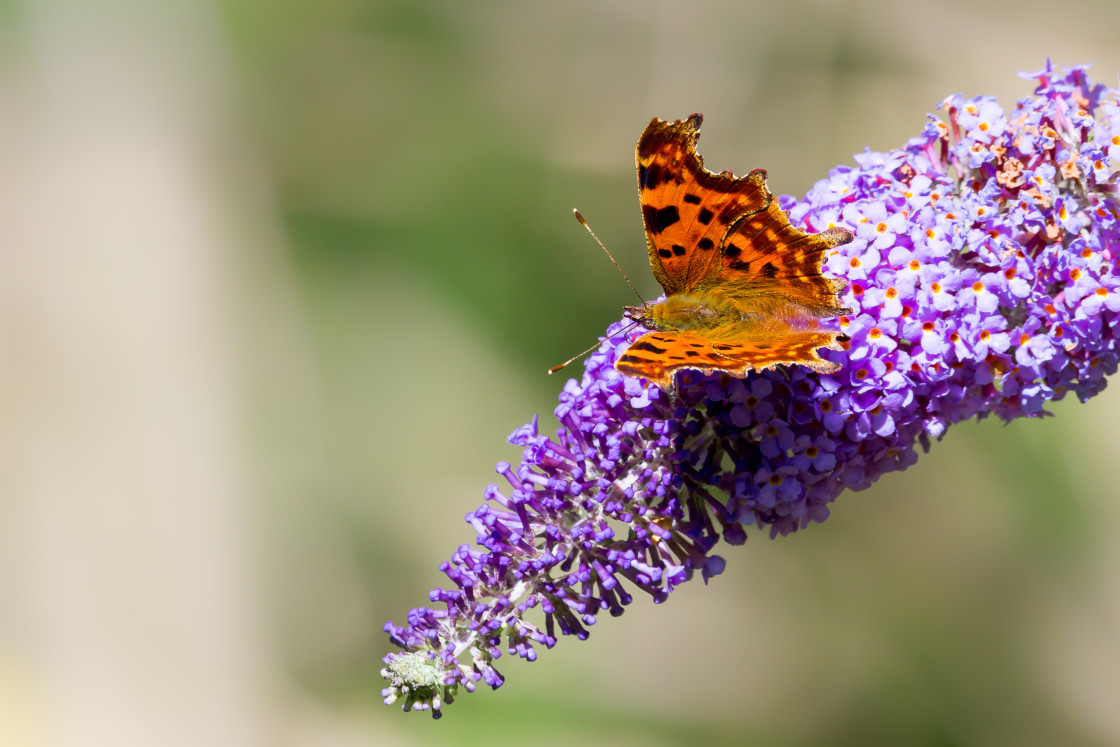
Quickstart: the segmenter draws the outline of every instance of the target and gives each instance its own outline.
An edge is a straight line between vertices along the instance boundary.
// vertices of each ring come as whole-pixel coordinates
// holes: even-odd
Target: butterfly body
[[[818,348],[839,349],[846,337],[821,327],[818,320],[850,312],[838,304],[845,283],[820,274],[825,251],[853,240],[845,229],[831,229],[811,235],[794,228],[766,186],[766,172],[759,168],[740,178],[728,171],[717,174],[707,171],[695,148],[702,116],[696,114],[671,124],[654,118],[641,136],[637,150],[638,179],[651,268],[667,295],[664,300],[626,309],[626,315],[651,331],[632,343],[614,365],[623,374],[641,377],[671,391],[676,370],[723,371],[737,376],[776,365],[801,364],[822,372],[836,371],[840,365],[819,357]]]
[[[665,332],[691,332],[716,340],[730,340],[745,335],[768,337],[799,324],[801,308],[778,295],[757,293],[737,298],[721,292],[707,292],[699,290],[692,293],[671,295],[661,302],[639,307],[626,307],[626,316],[638,322],[647,329]]]

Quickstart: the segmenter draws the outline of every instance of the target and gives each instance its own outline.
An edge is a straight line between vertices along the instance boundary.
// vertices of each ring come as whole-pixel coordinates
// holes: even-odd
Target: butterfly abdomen
[[[819,318],[828,318],[850,313],[850,309],[840,306],[839,297],[845,286],[842,281],[818,276],[814,280],[815,287],[810,288],[783,278],[778,279],[741,277],[721,278],[719,292],[725,295],[737,305],[766,306],[778,309],[793,303],[799,307],[799,313]]]

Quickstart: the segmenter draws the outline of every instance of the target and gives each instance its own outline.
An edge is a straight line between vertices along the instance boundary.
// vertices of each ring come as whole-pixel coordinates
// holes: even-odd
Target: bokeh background
[[[1016,71],[1091,61],[1095,78],[1115,86],[1120,65],[1116,0],[784,2],[546,2],[542,0],[3,0],[0,4],[0,745],[442,745],[447,744],[1120,745],[1120,461],[1116,458],[1120,395],[1110,390],[1089,404],[1059,402],[1051,419],[958,425],[915,467],[838,501],[831,520],[792,537],[726,549],[727,574],[682,588],[661,608],[639,598],[623,618],[602,620],[586,643],[566,639],[531,665],[503,657],[506,687],[461,697],[440,722],[380,705],[383,622],[426,602],[441,561],[474,536],[461,517],[479,503],[496,461],[518,457],[503,438],[537,412],[549,420],[563,379],[543,372],[592,342],[632,296],[569,212],[578,205],[647,297],[658,293],[647,267],[634,181],[633,145],[649,118],[706,113],[701,149],[711,169],[768,167],[774,191],[797,195],[856,151],[901,146],[947,93],[996,94],[1006,107],[1030,91]]]

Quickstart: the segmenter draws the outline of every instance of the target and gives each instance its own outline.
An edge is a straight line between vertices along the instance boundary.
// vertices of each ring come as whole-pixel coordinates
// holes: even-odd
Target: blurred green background
[[[993,2],[452,2],[445,0],[25,0],[0,2],[0,310],[0,488],[0,744],[320,745],[539,744],[1120,745],[1120,466],[1115,457],[1120,398],[1111,390],[1087,405],[1059,402],[1054,419],[958,425],[916,467],[837,501],[831,520],[792,537],[726,549],[727,574],[682,588],[661,608],[639,598],[621,619],[604,618],[586,643],[566,639],[532,665],[502,657],[505,688],[461,696],[440,722],[380,705],[383,622],[426,602],[442,560],[474,535],[461,517],[479,503],[494,462],[519,456],[503,438],[538,412],[547,428],[562,380],[543,371],[589,345],[632,299],[624,283],[569,213],[578,206],[647,298],[659,292],[647,266],[633,171],[633,145],[649,118],[706,114],[701,150],[712,170],[768,167],[774,191],[797,195],[858,150],[900,147],[948,93],[995,94],[1006,108],[1031,89],[1015,72],[1092,61],[1095,80],[1116,85],[1120,7],[1112,0]]]

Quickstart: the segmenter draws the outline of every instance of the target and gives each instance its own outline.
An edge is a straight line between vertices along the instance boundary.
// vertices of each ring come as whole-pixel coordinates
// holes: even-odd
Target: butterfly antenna
[[[627,283],[639,298],[643,305],[646,303],[626,274],[590,227],[578,209],[573,209],[573,214],[580,223],[590,234],[603,250]]]
[[[550,375],[564,368],[575,361],[599,347],[603,341],[598,341],[591,347],[563,363],[553,367],[548,372]],[[635,322],[622,330],[619,334],[625,334],[637,326],[639,322]]]

